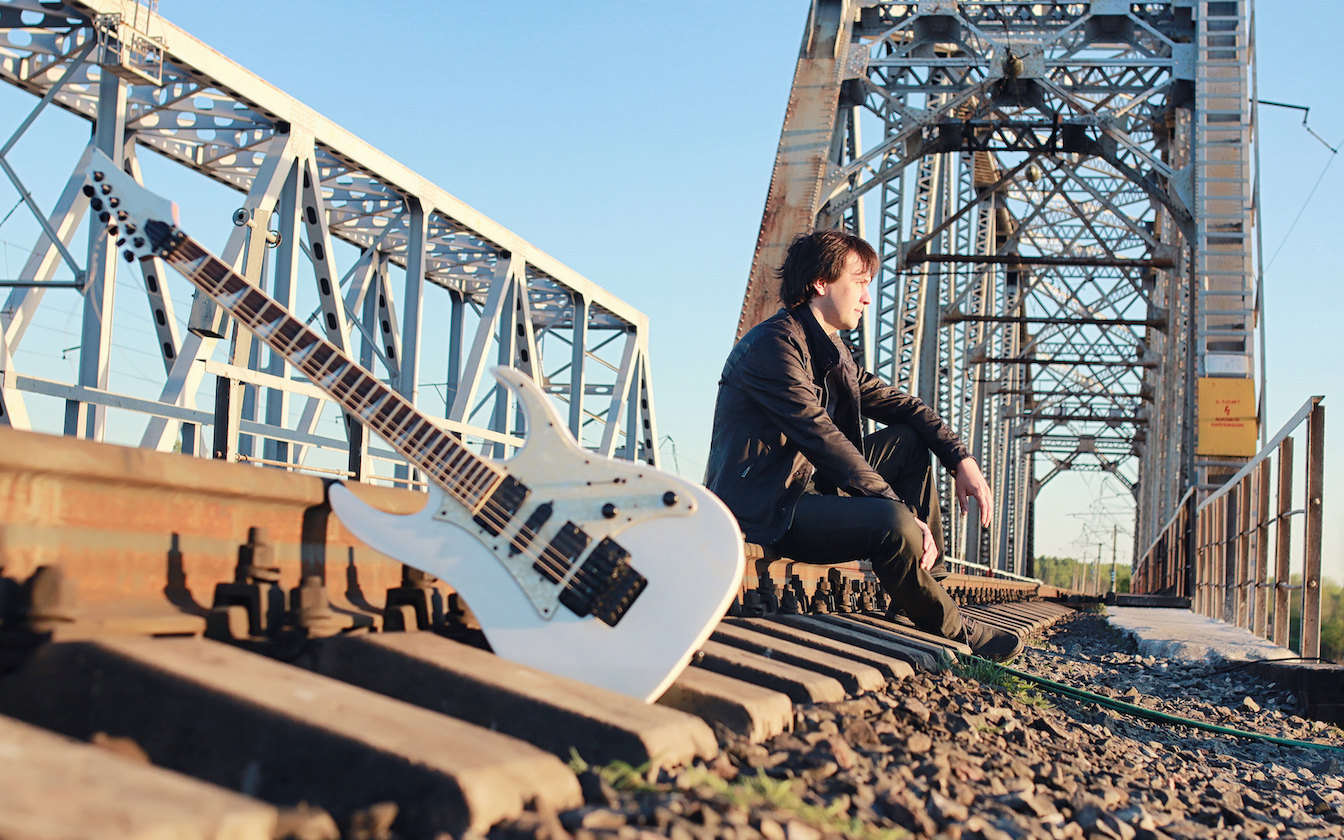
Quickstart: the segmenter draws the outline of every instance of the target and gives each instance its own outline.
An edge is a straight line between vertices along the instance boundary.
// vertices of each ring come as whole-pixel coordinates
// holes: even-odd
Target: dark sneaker
[[[976,655],[999,662],[1011,660],[1023,650],[1024,644],[1022,640],[1017,634],[990,626],[962,616],[963,630],[953,639],[967,644]]]

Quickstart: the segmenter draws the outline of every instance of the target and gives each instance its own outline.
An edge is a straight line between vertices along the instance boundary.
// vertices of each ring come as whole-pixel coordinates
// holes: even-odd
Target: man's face
[[[864,310],[871,301],[868,290],[873,275],[865,268],[862,260],[855,253],[851,252],[847,255],[844,267],[838,279],[831,284],[820,280],[814,283],[816,295],[808,302],[819,323],[830,332],[853,329],[857,327]]]

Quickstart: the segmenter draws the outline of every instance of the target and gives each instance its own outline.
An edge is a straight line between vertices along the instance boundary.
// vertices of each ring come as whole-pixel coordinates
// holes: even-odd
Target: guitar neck
[[[184,233],[166,223],[151,221],[144,226],[158,254],[334,399],[474,514],[478,513],[506,477],[502,471],[468,449],[458,438],[444,431],[398,394],[348,357],[327,340]]]

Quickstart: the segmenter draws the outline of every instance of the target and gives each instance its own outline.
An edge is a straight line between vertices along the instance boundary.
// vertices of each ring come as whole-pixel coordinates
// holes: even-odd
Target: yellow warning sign
[[[1250,457],[1256,453],[1258,428],[1256,418],[1255,391],[1254,382],[1248,378],[1207,377],[1198,379],[1198,408],[1199,422],[1197,454],[1228,457]]]

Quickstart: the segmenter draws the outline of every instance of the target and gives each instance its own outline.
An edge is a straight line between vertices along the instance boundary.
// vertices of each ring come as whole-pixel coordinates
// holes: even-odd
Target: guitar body
[[[501,368],[493,372],[518,394],[528,417],[529,436],[524,447],[501,467],[532,489],[532,500],[553,502],[567,518],[590,530],[605,523],[600,508],[609,500],[625,510],[622,500],[672,490],[693,503],[693,513],[654,515],[622,527],[607,525],[649,583],[615,627],[590,615],[582,618],[561,607],[546,620],[466,516],[444,518],[444,492],[431,485],[426,506],[414,515],[394,515],[375,510],[339,484],[330,488],[332,508],[351,532],[375,550],[442,579],[469,604],[493,650],[504,658],[651,702],[661,695],[702,645],[737,593],[743,572],[742,537],[732,513],[707,489],[645,465],[602,458],[577,446],[538,387],[518,372]],[[586,522],[573,515],[590,512]]]

